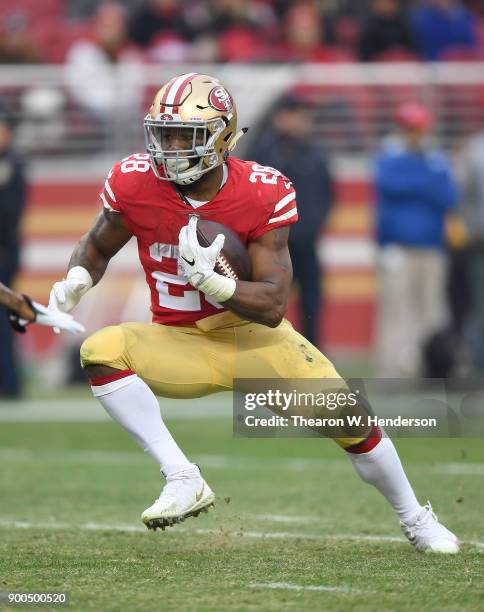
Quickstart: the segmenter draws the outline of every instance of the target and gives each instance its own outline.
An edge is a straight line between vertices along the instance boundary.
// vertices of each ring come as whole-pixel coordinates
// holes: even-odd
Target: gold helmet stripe
[[[170,106],[170,110],[181,102],[181,97],[186,86],[198,73],[188,73],[171,80],[166,87],[160,103],[160,112],[166,112],[165,106]]]

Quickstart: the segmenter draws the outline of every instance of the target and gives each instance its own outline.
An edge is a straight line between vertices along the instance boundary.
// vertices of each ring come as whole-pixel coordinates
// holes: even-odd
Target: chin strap
[[[239,139],[245,134],[246,134],[249,129],[248,127],[244,127],[235,134],[230,140],[228,146],[228,151],[232,152],[235,148]]]
[[[183,174],[187,173],[192,169],[199,165],[200,165],[205,164],[205,158],[209,159],[212,155],[216,157],[216,153],[207,154],[203,155],[200,146],[195,148],[196,153],[200,155],[200,160],[203,160],[201,164],[199,160],[195,166],[190,167],[182,171],[177,171],[178,177],[172,179],[176,184],[187,185],[197,180],[206,172],[197,173],[193,176],[183,177]],[[236,146],[241,137],[248,132],[249,128],[248,127],[244,127],[233,136],[228,143],[227,152],[232,152]],[[203,148],[204,149],[211,146],[217,135],[214,133]],[[169,167],[165,159],[164,164],[168,171]]]

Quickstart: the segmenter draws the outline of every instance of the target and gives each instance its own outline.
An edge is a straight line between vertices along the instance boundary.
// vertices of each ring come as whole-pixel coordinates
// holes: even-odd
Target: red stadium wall
[[[337,350],[366,350],[371,346],[372,340],[375,303],[375,280],[373,266],[360,261],[358,251],[353,245],[357,243],[366,250],[371,249],[371,193],[367,182],[340,179],[337,183],[337,201],[322,241],[322,248],[327,262],[324,280],[324,307],[321,313],[323,335],[322,342],[326,348]],[[16,284],[18,289],[45,303],[52,283],[64,274],[70,252],[76,240],[86,231],[98,211],[97,197],[100,182],[66,182],[46,183],[31,184],[29,203],[23,224],[25,264]],[[49,329],[36,328],[24,341],[29,343],[29,349],[38,354],[54,346],[58,339]],[[298,326],[297,290],[294,291],[288,316]],[[129,291],[130,270],[120,280],[120,286]]]

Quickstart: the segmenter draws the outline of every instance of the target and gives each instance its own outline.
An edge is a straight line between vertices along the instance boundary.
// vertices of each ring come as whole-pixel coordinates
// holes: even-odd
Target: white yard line
[[[446,463],[444,464],[437,464],[435,468],[439,473],[443,473],[449,475],[469,475],[484,476],[484,463]]]
[[[313,516],[295,516],[289,515],[255,514],[245,514],[245,516],[253,520],[260,521],[265,521],[275,523],[291,524],[312,523],[323,522],[325,518]]]
[[[302,591],[330,592],[347,593],[361,593],[360,590],[351,589],[347,586],[344,585],[340,586],[318,585],[299,585],[291,583],[280,582],[258,583],[253,582],[248,584],[248,588],[257,589],[285,590]]]
[[[138,465],[147,461],[147,456],[140,451],[114,451],[69,449],[55,450],[35,450],[24,448],[11,447],[13,448],[0,448],[0,461],[19,463],[33,461],[37,463],[44,461],[61,461],[72,464],[84,464],[88,465],[102,463],[109,465],[124,464]],[[332,471],[338,471],[352,473],[351,463],[347,459],[285,458],[260,458],[247,456],[213,455],[198,455],[193,458],[202,468],[219,469],[244,469],[252,468],[273,470],[278,469],[293,471],[300,471],[328,469]],[[451,476],[484,476],[484,463],[438,463],[430,466],[423,464],[410,464],[410,470],[430,474],[439,474]]]
[[[46,401],[42,400],[36,401],[24,400],[12,402],[2,402],[0,405],[0,422],[23,422],[54,421],[58,422],[73,421],[90,421],[94,422],[108,420],[109,416],[95,400],[58,400]]]
[[[91,523],[79,524],[73,524],[61,522],[35,522],[35,523],[23,521],[9,520],[0,519],[0,527],[8,529],[19,529],[50,530],[61,531],[66,530],[73,531],[77,530],[82,531],[111,531],[123,533],[146,532],[146,528],[138,525],[118,525]]]
[[[270,539],[319,541],[323,542],[329,540],[350,541],[376,543],[390,543],[407,544],[406,539],[402,537],[383,535],[333,534],[316,534],[300,532],[270,532],[238,530],[229,531],[214,529],[191,529],[179,525],[171,529],[168,529],[163,535],[175,536],[180,533],[194,533],[200,535],[225,536],[238,538],[243,537],[254,539]],[[146,528],[138,525],[104,524],[91,522],[82,524],[73,524],[61,522],[34,522],[18,521],[11,519],[0,519],[0,528],[11,529],[28,529],[37,530],[41,529],[50,530],[108,531],[124,533],[147,533]],[[461,543],[484,549],[484,541],[468,540]]]
[[[7,402],[2,401],[0,405],[0,422],[90,422],[107,421],[111,419],[96,400],[94,398],[85,400],[58,400],[46,401],[42,400]],[[232,397],[228,398],[225,394],[221,394],[210,400],[205,398],[188,401],[161,399],[160,405],[164,417],[169,420],[185,420],[190,419],[205,420],[223,417],[232,418]]]

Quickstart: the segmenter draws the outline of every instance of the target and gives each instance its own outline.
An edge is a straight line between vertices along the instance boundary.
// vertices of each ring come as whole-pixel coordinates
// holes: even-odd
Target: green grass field
[[[418,555],[402,538],[394,515],[374,489],[359,482],[342,451],[331,441],[312,439],[244,439],[232,437],[230,417],[170,419],[171,429],[189,456],[199,462],[218,499],[215,510],[164,532],[149,533],[140,522],[140,512],[157,497],[162,483],[155,464],[111,421],[36,421],[30,416],[21,422],[23,410],[9,406],[10,420],[0,421],[1,484],[0,489],[0,591],[68,591],[73,610],[165,610],[182,611],[269,610],[460,610],[484,610],[482,561],[484,549],[484,452],[482,440],[405,440],[397,443],[421,501],[431,500],[442,519],[465,542],[460,556]],[[199,406],[211,408],[211,397]]]

